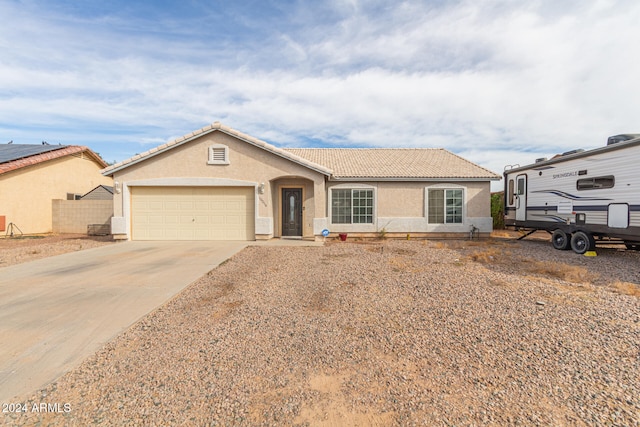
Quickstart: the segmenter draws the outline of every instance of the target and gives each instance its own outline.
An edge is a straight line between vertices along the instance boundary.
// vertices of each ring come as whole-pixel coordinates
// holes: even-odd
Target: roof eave
[[[234,132],[228,132],[224,129],[220,127],[219,131],[239,139],[254,146],[265,150],[284,159],[291,161],[304,167],[313,170],[326,176],[331,176],[332,170],[323,166],[310,161],[298,156],[279,149],[263,141],[257,143],[248,138],[243,137],[243,134]]]
[[[470,182],[498,181],[502,178],[498,176],[492,177],[449,177],[445,176],[439,177],[341,177],[337,177],[332,175],[329,179],[329,181],[354,182],[363,181],[370,182],[379,181],[402,182],[440,182],[444,180],[446,181],[459,182]]]
[[[92,157],[94,161],[96,161],[99,165],[103,167],[103,168],[108,167],[108,164],[97,154],[87,147],[83,147],[86,149],[81,152],[88,154],[91,158]]]
[[[195,139],[211,133],[216,130],[219,130],[216,128],[212,128],[195,135],[193,135],[187,138],[182,137],[172,141],[153,148],[144,156],[139,154],[123,161],[119,166],[110,166],[102,170],[101,173],[106,176],[111,176],[120,171],[134,165],[163,153],[172,149],[178,147]]]
[[[203,128],[202,132],[197,133],[193,133],[188,137],[181,137],[185,139],[178,138],[173,144],[170,142],[162,145],[155,150],[151,149],[148,154],[135,156],[130,159],[126,160],[119,166],[109,169],[109,166],[100,172],[106,176],[112,176],[116,173],[122,170],[179,146],[194,140],[215,131],[221,132],[269,152],[280,157],[327,176],[331,176],[332,172],[330,169],[321,166],[293,154],[279,151],[264,141],[258,143],[238,132],[230,130],[232,129],[227,130],[225,126],[219,124],[215,124],[208,127]]]

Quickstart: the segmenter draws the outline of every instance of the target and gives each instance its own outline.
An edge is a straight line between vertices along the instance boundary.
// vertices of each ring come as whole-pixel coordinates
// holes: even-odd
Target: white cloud
[[[118,160],[217,120],[272,143],[293,146],[319,140],[332,145],[395,146],[442,146],[500,173],[505,164],[530,162],[536,158],[579,147],[590,148],[604,144],[608,135],[637,131],[640,64],[631,57],[640,40],[636,24],[640,16],[640,4],[631,1],[533,2],[524,4],[505,1],[365,2],[337,0],[331,3],[299,3],[293,8],[271,8],[275,16],[243,15],[237,10],[207,12],[203,5],[194,21],[168,18],[170,10],[156,20],[119,11],[71,17],[65,11],[48,9],[49,3],[2,3],[0,14],[9,18],[0,31],[3,60],[0,64],[0,129],[7,140],[25,137],[25,142],[39,142],[49,131],[65,144],[80,138],[108,158]]]

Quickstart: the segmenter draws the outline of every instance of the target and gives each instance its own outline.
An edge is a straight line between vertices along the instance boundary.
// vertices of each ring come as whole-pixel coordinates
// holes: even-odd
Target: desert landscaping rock
[[[637,285],[640,281],[640,253],[608,248],[599,250],[596,258],[552,250],[548,242],[474,242],[386,241],[330,243],[322,247],[249,247],[186,289],[172,300],[144,318],[73,371],[33,395],[15,397],[29,409],[42,403],[68,405],[70,411],[2,413],[6,425],[222,425],[256,426],[289,425],[305,426],[560,425],[640,426],[640,302]]]
[[[115,243],[111,236],[90,236],[79,234],[63,234],[61,235],[27,236],[23,237],[6,237],[0,238],[0,268],[48,257],[75,251],[83,250]]]

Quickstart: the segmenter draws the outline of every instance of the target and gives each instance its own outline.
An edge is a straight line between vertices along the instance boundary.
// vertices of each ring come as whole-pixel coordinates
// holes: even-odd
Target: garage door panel
[[[213,211],[225,211],[226,209],[226,204],[224,201],[220,200],[221,201],[210,201],[209,204],[209,209],[211,209]]]
[[[150,215],[147,220],[146,223],[150,225],[163,225],[165,222],[165,218],[159,215]]]
[[[246,202],[239,200],[235,201],[228,201],[225,206],[226,210],[229,210],[239,212],[244,211],[246,208]]]
[[[205,211],[205,212],[209,210],[209,205],[208,201],[204,200],[197,200],[194,205],[194,209],[197,211]]]
[[[137,240],[254,240],[255,214],[254,188],[250,187],[132,187],[132,239]]]
[[[168,214],[164,216],[164,221],[165,225],[170,226],[174,225],[179,223],[178,217],[179,216],[175,215]]]
[[[188,216],[182,215],[181,214],[179,223],[184,225],[185,224],[189,224],[193,222],[193,216]]]
[[[211,224],[220,225],[224,225],[225,223],[225,217],[220,215],[213,215],[209,217],[209,219]]]
[[[235,217],[227,217],[226,220],[226,224],[229,225],[236,225],[245,224],[246,222],[243,218]]]
[[[206,225],[210,224],[210,217],[208,216],[199,215],[194,218],[196,225],[201,225],[206,224]]]

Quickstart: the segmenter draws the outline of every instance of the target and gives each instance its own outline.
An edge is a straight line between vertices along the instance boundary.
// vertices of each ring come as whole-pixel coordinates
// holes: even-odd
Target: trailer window
[[[604,176],[602,177],[586,178],[577,180],[577,190],[589,190],[600,189],[613,188],[615,183],[614,176]]]
[[[524,176],[522,179],[518,179],[518,182],[517,195],[524,195],[525,193],[525,181]]]
[[[514,203],[514,180],[512,179],[509,180],[508,189],[508,203],[509,205],[513,205]]]

